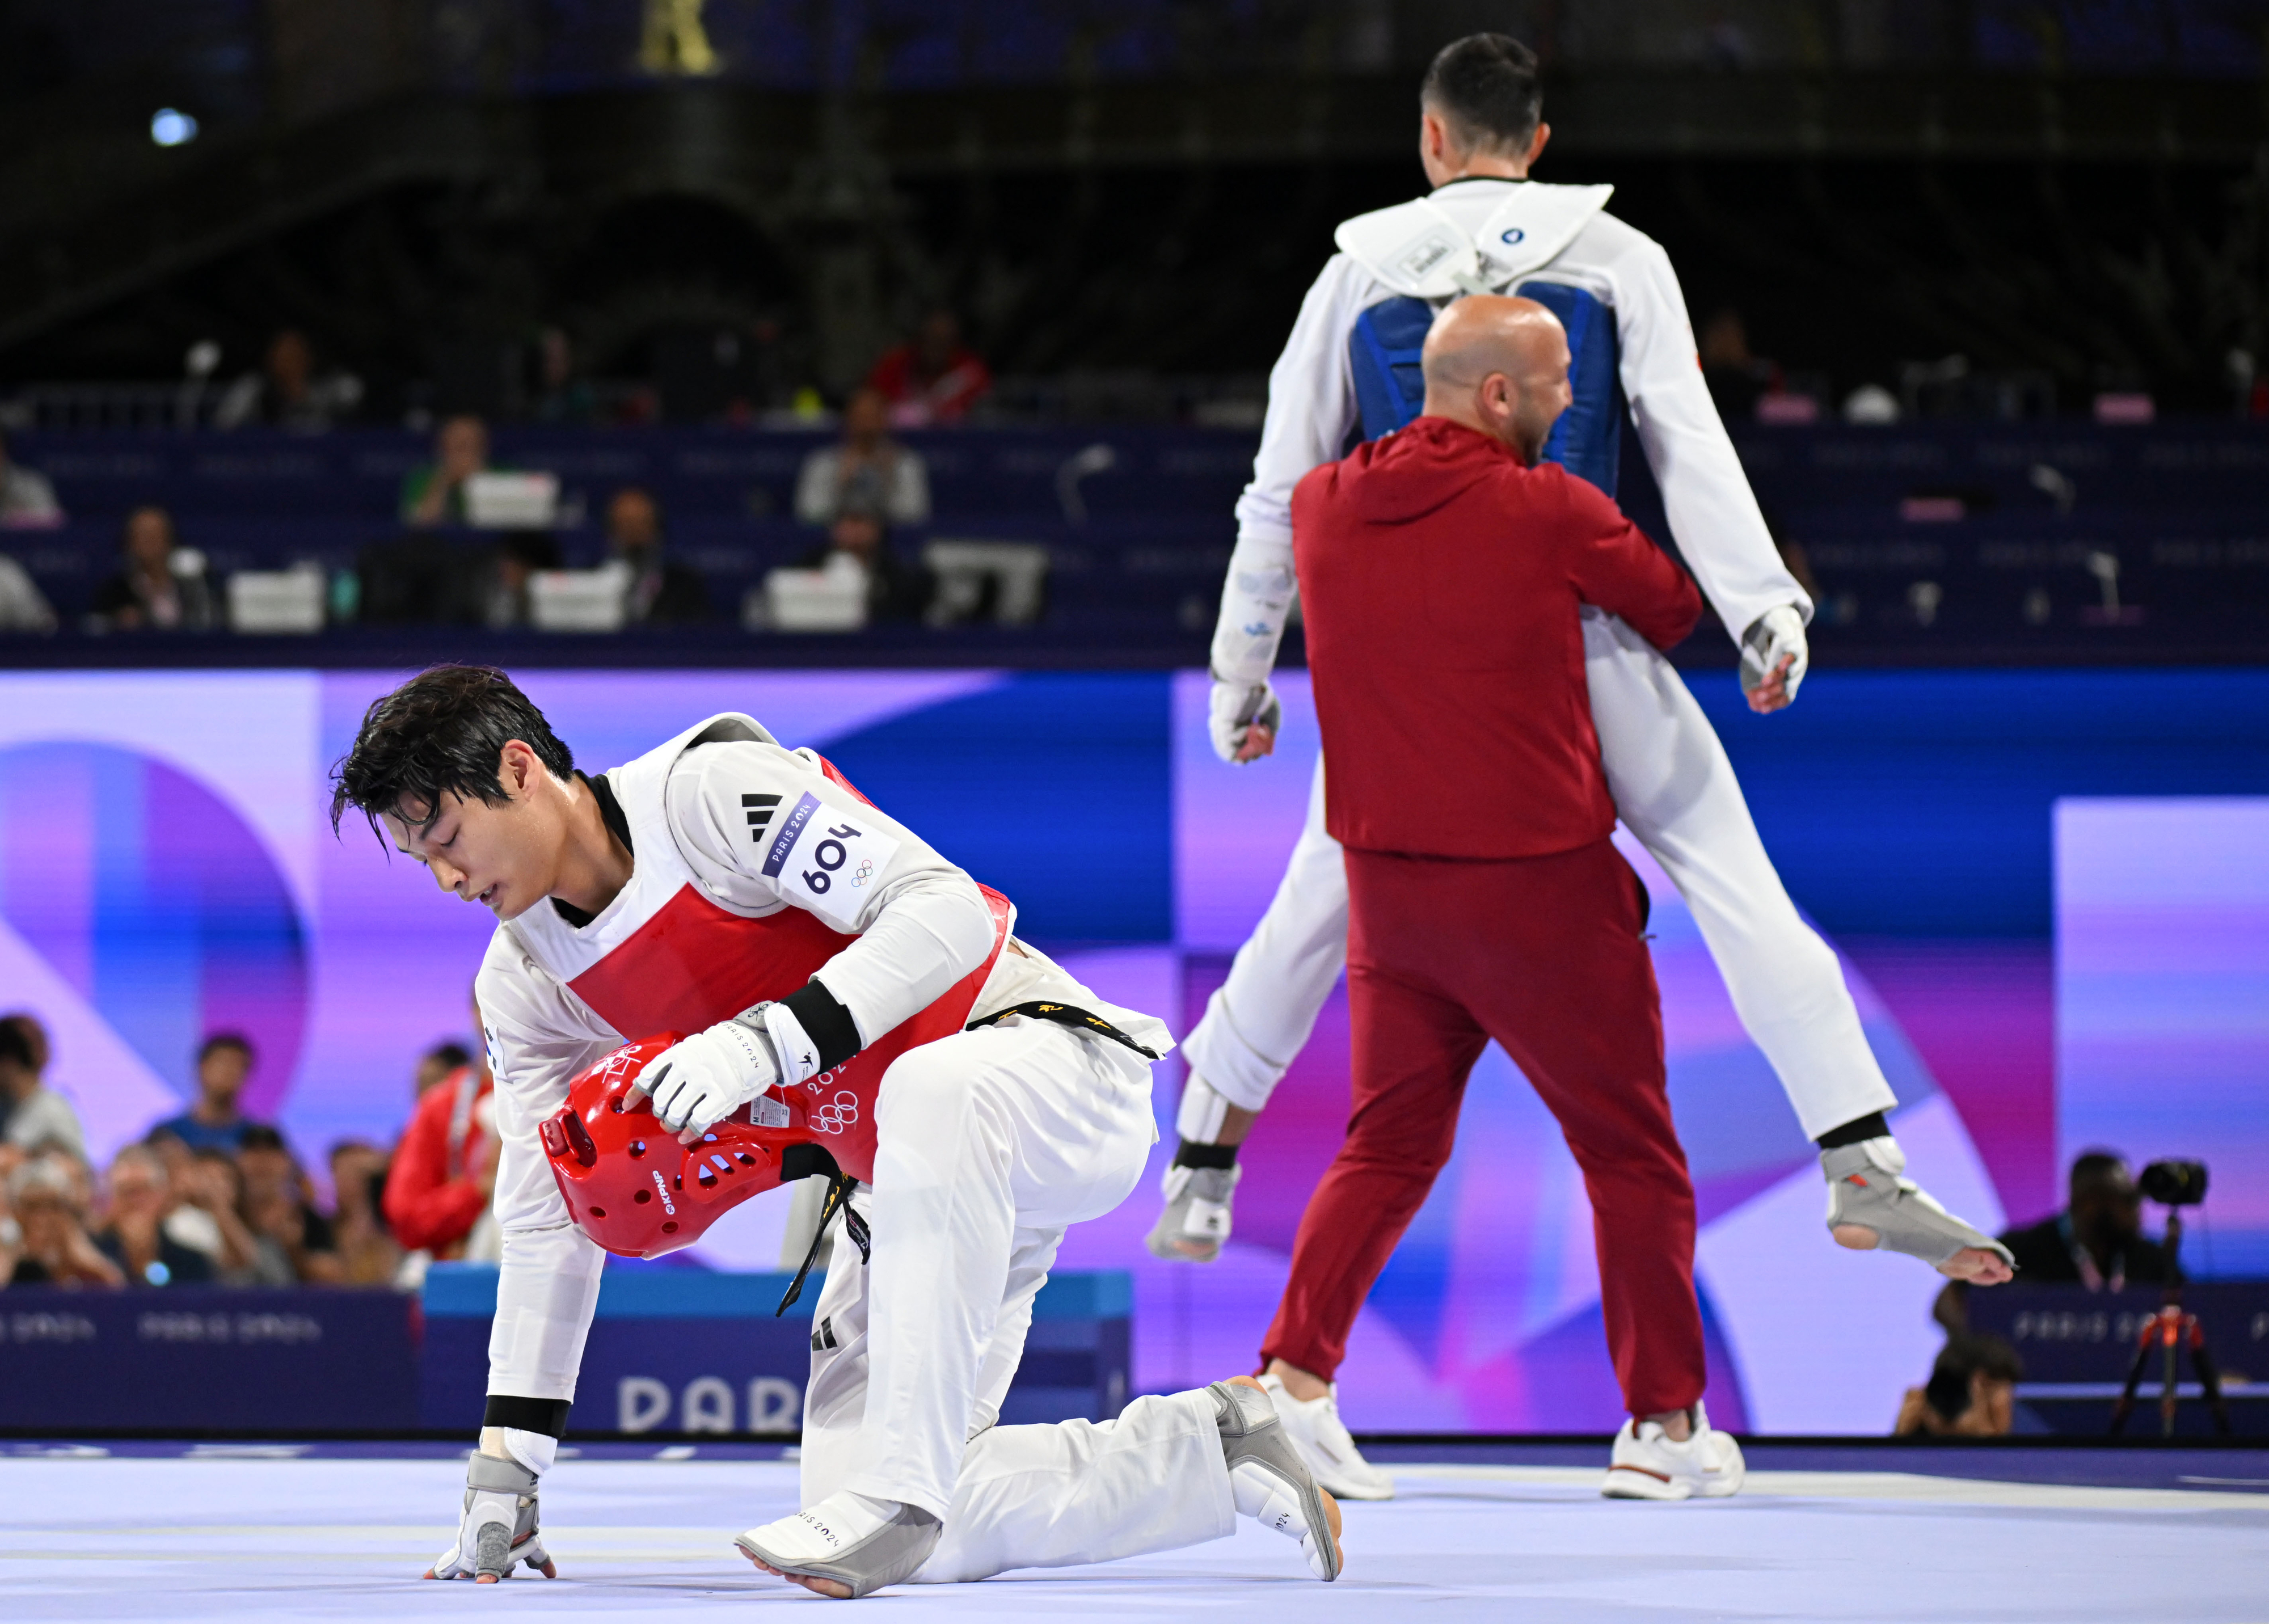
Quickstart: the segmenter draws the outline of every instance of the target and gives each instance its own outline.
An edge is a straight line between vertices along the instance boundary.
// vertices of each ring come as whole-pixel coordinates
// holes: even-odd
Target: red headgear
[[[783,1154],[816,1141],[804,1122],[803,1089],[784,1101],[768,1094],[715,1125],[691,1147],[659,1122],[645,1097],[627,1108],[624,1099],[643,1071],[683,1036],[673,1032],[653,1036],[614,1052],[574,1080],[566,1106],[540,1126],[541,1139],[553,1174],[576,1225],[605,1250],[619,1256],[656,1258],[691,1244],[724,1213],[749,1198],[782,1184]],[[796,1177],[828,1167],[794,1170]]]

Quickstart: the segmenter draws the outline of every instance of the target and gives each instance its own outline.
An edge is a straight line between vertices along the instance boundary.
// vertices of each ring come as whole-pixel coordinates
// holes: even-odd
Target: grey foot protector
[[[1150,1253],[1166,1261],[1215,1262],[1231,1229],[1231,1200],[1243,1170],[1234,1166],[1225,1169],[1176,1169],[1190,1175],[1170,1198],[1146,1244]]]
[[[785,1576],[829,1579],[846,1585],[855,1599],[912,1576],[932,1554],[942,1536],[942,1521],[923,1509],[902,1503],[886,1524],[823,1561],[798,1561],[774,1554],[753,1539],[754,1530],[735,1540],[741,1550]],[[811,1510],[800,1514],[817,1524]]]
[[[1270,1397],[1265,1391],[1231,1383],[1210,1384],[1226,1464],[1231,1472],[1247,1463],[1272,1474],[1287,1485],[1299,1497],[1312,1539],[1325,1557],[1325,1581],[1335,1580],[1341,1570],[1341,1551],[1333,1534],[1323,1494],[1285,1431]]]
[[[514,1524],[495,1521],[480,1524],[473,1567],[477,1575],[506,1577],[516,1561],[524,1560],[538,1569],[547,1559],[536,1536],[538,1530],[537,1476],[515,1462],[476,1451],[469,1459],[465,1509],[469,1514],[478,1494],[512,1495],[517,1502]]]
[[[1952,1214],[1910,1179],[1903,1178],[1904,1155],[1894,1139],[1881,1137],[1823,1151],[1820,1160],[1829,1185],[1829,1227],[1850,1224],[1874,1230],[1881,1248],[1916,1257],[1933,1265],[1941,1264],[1966,1247],[1992,1251],[2014,1267],[2014,1257],[2004,1245]]]

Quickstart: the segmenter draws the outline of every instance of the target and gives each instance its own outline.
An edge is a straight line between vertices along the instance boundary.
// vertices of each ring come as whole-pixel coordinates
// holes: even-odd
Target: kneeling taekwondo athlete
[[[714,716],[604,775],[584,776],[540,712],[501,671],[445,665],[373,703],[335,775],[334,826],[351,806],[453,895],[487,906],[499,921],[476,984],[497,1087],[497,1217],[505,1236],[484,1428],[469,1465],[458,1533],[430,1576],[495,1582],[522,1567],[557,1573],[539,1534],[539,1489],[565,1428],[607,1249],[653,1256],[691,1243],[734,1202],[789,1177],[828,1174],[831,1207],[848,1207],[817,1305],[797,1514],[748,1530],[734,1543],[758,1567],[825,1596],[855,1598],[893,1583],[973,1581],[1011,1568],[1075,1565],[1174,1548],[1229,1535],[1241,1512],[1297,1540],[1315,1577],[1335,1579],[1343,1563],[1338,1508],[1303,1465],[1265,1394],[1246,1377],[1134,1401],[1114,1421],[997,1425],[1039,1290],[1067,1227],[1113,1209],[1136,1184],[1153,1140],[1149,1062],[1172,1045],[1159,1020],[1107,1003],[1011,934],[1015,909],[869,803],[814,751],[785,748],[747,715]],[[623,1158],[669,1169],[669,1215],[599,1197],[650,1178]]]

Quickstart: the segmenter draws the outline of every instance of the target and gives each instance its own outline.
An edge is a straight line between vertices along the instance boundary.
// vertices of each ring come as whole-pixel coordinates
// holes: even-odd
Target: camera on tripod
[[[2141,1193],[2150,1200],[2171,1207],[2193,1206],[2203,1202],[2208,1188],[2208,1170],[2201,1161],[2167,1159],[2150,1163],[2141,1171],[2137,1181]]]
[[[2180,1208],[2200,1204],[2207,1192],[2208,1171],[2202,1161],[2166,1158],[2146,1165],[2136,1182],[2142,1195],[2169,1208],[2165,1231],[2166,1288],[2162,1308],[2144,1323],[2122,1392],[2113,1408],[2110,1430],[2114,1437],[2122,1434],[2154,1348],[2163,1355],[2160,1408],[2162,1436],[2174,1436],[2178,1390],[2177,1370],[2177,1354],[2186,1347],[2219,1433],[2227,1437],[2232,1431],[2216,1366],[2198,1317],[2183,1309],[2184,1277],[2178,1258],[2183,1229]]]

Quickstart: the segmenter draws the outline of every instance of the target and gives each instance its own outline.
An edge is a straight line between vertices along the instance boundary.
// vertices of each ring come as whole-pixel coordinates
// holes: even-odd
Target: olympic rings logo
[[[857,1096],[847,1090],[838,1092],[833,1100],[823,1104],[808,1118],[809,1126],[818,1132],[838,1135],[858,1122],[860,1115]]]
[[[872,877],[874,871],[874,865],[871,860],[862,860],[852,876],[851,882],[854,888],[861,887]]]

